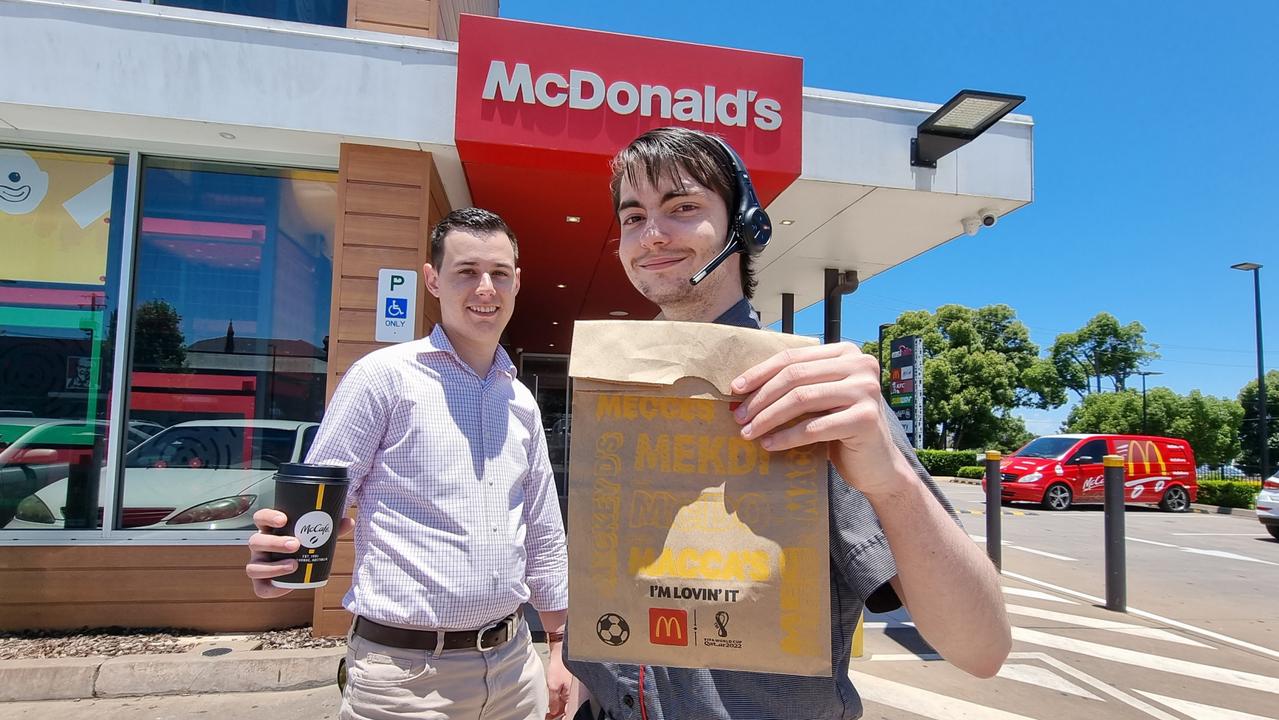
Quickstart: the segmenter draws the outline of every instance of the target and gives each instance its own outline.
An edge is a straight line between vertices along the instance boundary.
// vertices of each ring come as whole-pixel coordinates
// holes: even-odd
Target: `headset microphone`
[[[735,252],[742,252],[754,256],[763,251],[771,236],[771,221],[759,202],[745,165],[734,149],[718,136],[708,136],[722,148],[728,160],[727,166],[733,174],[735,187],[735,204],[725,247],[702,269],[690,279],[690,284],[695,285],[700,282]]]

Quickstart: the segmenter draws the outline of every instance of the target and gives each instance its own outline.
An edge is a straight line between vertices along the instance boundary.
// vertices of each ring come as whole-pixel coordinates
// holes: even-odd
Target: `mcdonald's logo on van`
[[[1128,444],[1127,453],[1127,471],[1130,476],[1136,473],[1136,467],[1139,462],[1143,464],[1143,473],[1150,474],[1152,465],[1152,455],[1159,468],[1159,474],[1167,474],[1167,465],[1156,443],[1148,440],[1133,440]]]
[[[649,608],[650,642],[654,644],[665,645],[688,646],[687,611],[675,609]]]

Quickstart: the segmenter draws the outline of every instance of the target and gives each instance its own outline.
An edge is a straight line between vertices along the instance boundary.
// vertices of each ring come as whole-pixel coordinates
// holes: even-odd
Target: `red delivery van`
[[[1103,455],[1117,455],[1124,459],[1125,481],[1125,503],[1154,504],[1169,512],[1185,512],[1196,499],[1198,490],[1195,459],[1189,443],[1183,439],[1140,435],[1088,434],[1069,434],[1038,437],[1001,461],[1001,497],[1004,502],[1035,502],[1050,510],[1066,510],[1074,503],[1102,503],[1104,499]]]

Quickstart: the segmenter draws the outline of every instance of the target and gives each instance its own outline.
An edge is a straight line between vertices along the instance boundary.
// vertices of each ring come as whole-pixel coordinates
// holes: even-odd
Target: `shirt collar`
[[[758,314],[746,298],[742,298],[741,300],[718,317],[713,322],[718,324],[757,329],[761,327]]]
[[[452,357],[462,366],[473,371],[458,354],[446,333],[441,323],[436,323],[431,333],[420,341],[424,347],[420,352],[425,353],[437,352],[446,354]],[[504,374],[513,380],[516,376],[516,368],[505,349],[498,344],[495,352],[490,376],[495,372]]]

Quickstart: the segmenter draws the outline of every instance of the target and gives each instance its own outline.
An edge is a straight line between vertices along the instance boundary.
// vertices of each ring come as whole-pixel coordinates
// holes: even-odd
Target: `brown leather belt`
[[[522,609],[478,630],[441,632],[425,630],[413,630],[384,625],[361,616],[356,618],[353,628],[353,634],[379,644],[403,649],[436,650],[475,649],[481,651],[491,650],[504,644],[515,637],[522,619]],[[439,645],[441,633],[443,637],[443,644]]]

